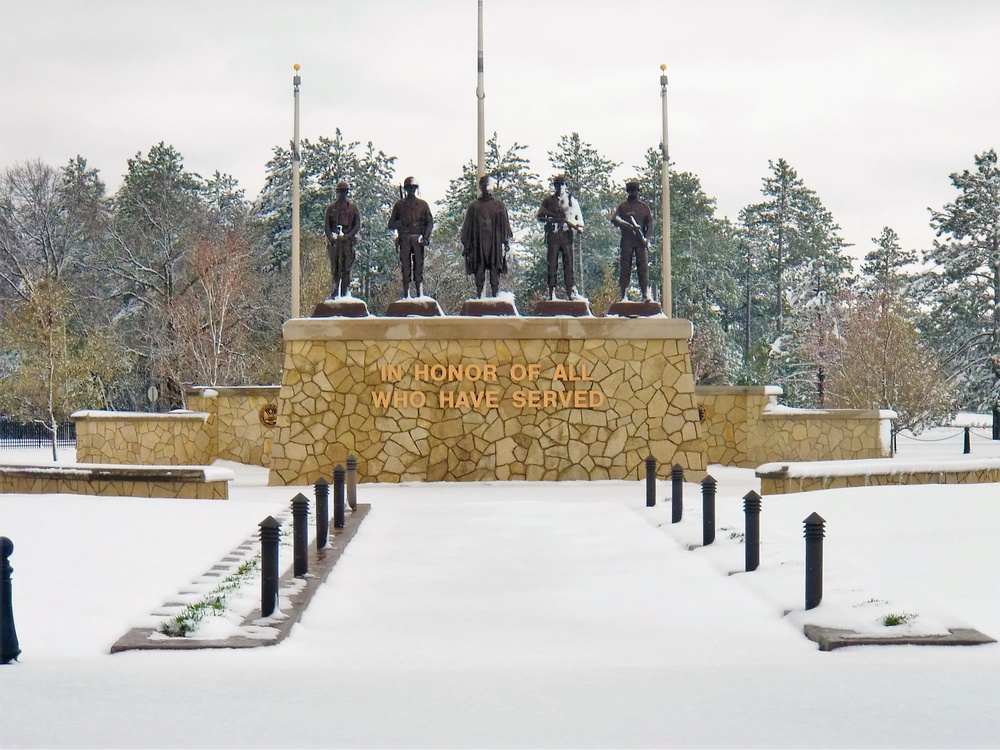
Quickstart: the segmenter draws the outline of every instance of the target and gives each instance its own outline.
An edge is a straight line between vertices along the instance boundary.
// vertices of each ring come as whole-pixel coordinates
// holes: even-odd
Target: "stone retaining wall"
[[[206,424],[209,414],[184,410],[166,413],[116,412],[91,410],[76,412],[70,416],[76,427],[76,456],[79,463],[125,464],[132,465],[208,465],[215,459],[212,436]]]
[[[703,415],[702,432],[706,447],[707,463],[748,468],[760,464],[750,456],[759,443],[754,436],[760,416],[767,405],[774,403],[782,392],[781,388],[773,386],[696,386],[695,396]]]
[[[773,463],[761,465],[755,472],[761,483],[761,495],[769,495],[851,487],[935,484],[963,484],[1000,482],[1000,459],[970,459],[935,460],[933,467],[918,461],[874,461],[855,461],[792,463]]]
[[[844,410],[788,411],[774,413],[763,412],[758,422],[755,437],[757,445],[752,447],[752,454],[757,462],[794,460],[801,461],[848,460],[889,457],[890,451],[887,438],[883,441],[883,413],[878,410]]]
[[[209,475],[200,467],[178,467],[172,470],[127,466],[77,465],[62,467],[0,467],[0,493],[29,494],[78,494],[119,497],[141,497],[205,499],[228,499],[228,486],[233,476],[231,472],[211,468]]]
[[[188,406],[193,410],[208,413],[207,427],[212,443],[211,453],[214,457],[245,464],[265,467],[269,466],[280,386],[198,386],[190,389],[185,393]]]
[[[841,460],[879,458],[890,455],[888,427],[895,416],[894,412],[874,410],[805,410],[780,406],[776,401],[783,391],[777,386],[697,386],[696,397],[704,415],[703,429],[708,463],[751,468],[770,461],[807,460]]]
[[[285,323],[285,361],[270,474],[270,484],[307,484],[326,476],[351,453],[358,457],[360,481],[429,481],[618,479],[643,477],[645,456],[653,454],[666,477],[675,462],[695,481],[704,474],[705,464],[688,349],[691,323],[669,318],[486,318],[298,319]]]

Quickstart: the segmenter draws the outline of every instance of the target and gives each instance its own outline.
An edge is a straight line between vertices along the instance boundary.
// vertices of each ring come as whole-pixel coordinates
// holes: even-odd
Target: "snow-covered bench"
[[[169,466],[90,464],[76,464],[63,466],[17,465],[0,465],[0,493],[31,494],[53,494],[58,493],[115,496],[227,499],[229,483],[236,477],[231,470],[207,466]]]
[[[761,480],[761,495],[778,494],[835,488],[919,484],[963,484],[1000,482],[1000,458],[967,458],[941,459],[930,462],[923,460],[878,459],[804,462],[777,462],[760,465],[756,470],[756,476]]]

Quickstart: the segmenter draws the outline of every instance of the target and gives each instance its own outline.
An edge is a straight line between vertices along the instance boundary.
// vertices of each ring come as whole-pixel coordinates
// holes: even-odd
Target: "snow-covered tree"
[[[740,241],[744,260],[744,356],[749,361],[765,346],[776,355],[769,358],[767,380],[785,386],[790,403],[812,404],[820,399],[823,372],[818,363],[809,361],[818,351],[815,343],[825,337],[822,310],[830,295],[839,289],[850,266],[842,251],[846,244],[839,235],[840,229],[815,192],[808,188],[787,161],[768,162],[772,173],[763,179],[762,193],[767,200],[747,207],[740,214]],[[811,370],[815,373],[815,389],[804,387],[803,374]],[[811,357],[802,358],[809,350],[814,352]]]
[[[31,300],[38,286],[45,282],[62,281],[70,285],[79,283],[83,292],[86,288],[85,279],[91,282],[90,267],[92,258],[104,240],[108,209],[105,187],[96,170],[89,168],[85,159],[77,156],[59,170],[38,160],[11,165],[0,174],[0,296],[23,301]]]
[[[829,356],[827,360],[826,405],[836,408],[892,409],[898,414],[893,429],[917,431],[946,422],[953,410],[953,387],[935,353],[921,337],[913,321],[913,314],[899,299],[883,295],[844,293],[833,310],[837,318],[834,335],[827,343]]]
[[[810,274],[817,268],[815,261],[822,261],[822,267],[832,278],[842,275],[850,266],[841,251],[845,244],[838,234],[840,229],[815,192],[808,188],[786,160],[769,161],[771,173],[763,179],[762,193],[766,200],[744,208],[740,217],[745,242],[752,246],[752,262],[756,264],[758,274],[769,287],[766,293],[769,310],[760,311],[756,318],[769,324],[760,334],[771,339],[783,333],[791,301],[788,293],[797,273],[801,282],[804,274]]]
[[[863,275],[862,284],[865,289],[876,296],[891,299],[899,299],[912,281],[912,277],[902,269],[916,263],[918,259],[915,251],[901,248],[897,234],[891,227],[885,226],[879,236],[871,239],[876,248],[867,253],[861,270]]]
[[[1000,438],[1000,172],[995,148],[974,156],[975,169],[951,174],[950,179],[959,195],[939,211],[931,210],[931,227],[935,230],[937,238],[928,258],[934,265],[933,272],[925,278],[932,291],[934,304],[926,325],[929,333],[953,374],[959,389],[959,405],[965,408],[989,409],[993,412],[994,438]]]

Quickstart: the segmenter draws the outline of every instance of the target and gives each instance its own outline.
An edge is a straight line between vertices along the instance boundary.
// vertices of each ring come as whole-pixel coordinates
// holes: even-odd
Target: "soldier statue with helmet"
[[[640,199],[640,187],[638,181],[630,180],[625,185],[627,197],[617,208],[612,217],[612,223],[621,231],[619,287],[622,301],[627,300],[627,292],[630,285],[633,260],[635,264],[637,279],[644,302],[652,302],[649,289],[648,271],[649,233],[653,224],[653,217],[649,206]]]
[[[388,231],[395,231],[397,235],[396,243],[398,248],[402,269],[403,299],[410,297],[410,283],[414,281],[416,288],[415,297],[423,297],[423,271],[425,251],[429,246],[434,223],[432,214],[426,201],[416,197],[419,183],[413,176],[405,178],[403,185],[403,196],[394,205],[387,227]]]
[[[554,301],[559,259],[562,256],[564,282],[567,299],[574,300],[581,299],[576,287],[574,272],[574,236],[583,232],[584,222],[579,203],[566,186],[566,179],[562,174],[552,178],[553,194],[545,198],[537,212],[536,217],[544,226],[547,249],[547,277],[548,299]]]

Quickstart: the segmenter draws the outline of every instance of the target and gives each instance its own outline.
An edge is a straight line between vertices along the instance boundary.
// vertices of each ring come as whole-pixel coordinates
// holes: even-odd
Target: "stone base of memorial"
[[[544,317],[560,316],[581,317],[586,317],[591,315],[590,306],[588,300],[558,300],[543,300],[537,303],[534,310],[534,315]]]
[[[634,318],[661,315],[663,311],[659,303],[655,302],[639,302],[623,300],[612,303],[608,308],[606,314],[608,316]]]
[[[362,300],[349,297],[328,299],[318,304],[313,311],[312,317],[316,318],[323,317],[335,317],[362,318],[370,316],[366,303]]]
[[[387,306],[386,317],[408,317],[412,316],[423,317],[434,317],[443,316],[444,314],[437,301],[431,298],[424,297],[422,298],[403,299],[392,302]]]
[[[484,298],[480,299],[469,299],[464,302],[460,312],[461,316],[479,317],[482,316],[518,316],[518,312],[514,304],[511,300],[503,298]]]
[[[293,319],[284,325],[285,359],[269,476],[271,485],[306,485],[326,477],[351,454],[357,458],[359,482],[640,479],[645,476],[645,458],[651,454],[657,459],[660,477],[667,478],[674,463],[682,466],[689,482],[704,478],[705,454],[689,358],[690,321],[664,318],[441,318]]]

